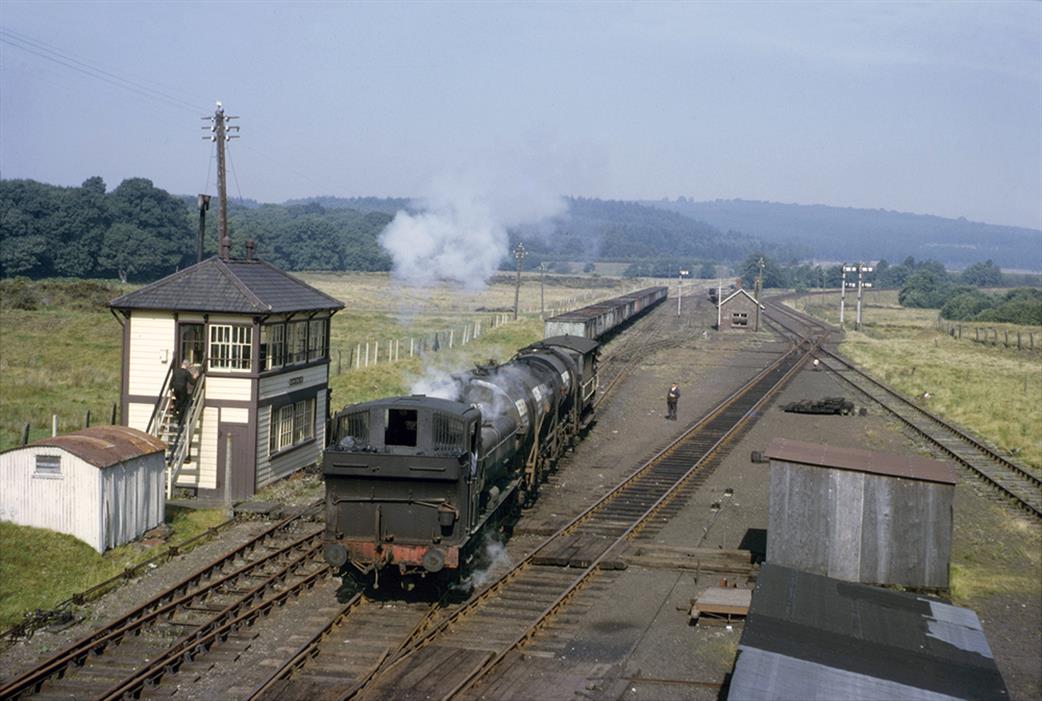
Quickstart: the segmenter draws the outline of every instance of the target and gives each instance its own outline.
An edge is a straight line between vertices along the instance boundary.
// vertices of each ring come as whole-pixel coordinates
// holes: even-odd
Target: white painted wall
[[[259,400],[264,400],[316,385],[323,385],[327,383],[328,377],[328,365],[323,364],[297,370],[289,371],[272,376],[260,378],[258,392]],[[290,379],[302,378],[298,384],[290,385]]]
[[[207,400],[230,400],[249,401],[251,397],[251,380],[247,378],[236,378],[207,376],[205,390]]]
[[[129,372],[128,393],[132,395],[149,396],[158,396],[175,354],[175,323],[172,313],[133,310],[130,317],[129,362]]]
[[[220,422],[247,424],[249,419],[249,410],[245,408],[233,408],[225,407],[221,409]]]
[[[85,542],[99,552],[132,540],[162,522],[165,503],[162,453],[147,455],[101,470],[62,448],[46,446],[28,446],[0,454],[0,519],[18,524],[69,534]],[[61,476],[36,475],[36,455],[56,455],[61,457]]]
[[[176,486],[216,489],[216,475],[218,428],[220,417],[220,409],[215,407],[204,407],[202,416],[198,462],[198,473],[194,475],[180,475]],[[208,392],[210,379],[207,379],[207,390]]]
[[[107,468],[100,472],[101,481],[102,521],[105,548],[114,547],[133,540],[163,522],[165,503],[164,453],[154,453]]]
[[[147,432],[148,424],[154,409],[154,404],[136,403],[130,403],[128,406],[127,426]]]

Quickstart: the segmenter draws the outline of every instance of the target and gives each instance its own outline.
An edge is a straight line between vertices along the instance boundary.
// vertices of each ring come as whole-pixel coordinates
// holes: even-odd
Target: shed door
[[[233,500],[239,500],[251,497],[255,492],[255,473],[254,456],[255,448],[251,445],[249,425],[243,424],[220,422],[217,468],[218,483],[223,489],[226,472],[226,455],[229,435],[231,439],[232,450],[231,463],[231,495]]]

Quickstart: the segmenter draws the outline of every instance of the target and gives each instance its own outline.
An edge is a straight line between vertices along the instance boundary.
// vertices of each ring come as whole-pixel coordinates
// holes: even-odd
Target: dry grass
[[[845,355],[906,395],[915,397],[927,392],[931,395],[926,408],[962,426],[1031,467],[1042,472],[1042,358],[1036,353],[974,343],[970,338],[956,339],[936,328],[937,310],[905,309],[896,304],[896,292],[886,291],[868,294],[869,306],[864,309],[862,333],[849,330],[853,315],[847,316],[848,330],[840,349]],[[799,305],[811,313],[836,323],[835,303],[812,299]],[[1019,327],[1023,333],[1033,331],[1038,339],[1042,333],[1038,327]]]

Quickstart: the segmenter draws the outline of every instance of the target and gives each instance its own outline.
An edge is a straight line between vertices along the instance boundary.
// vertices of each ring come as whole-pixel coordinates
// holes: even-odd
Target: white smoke
[[[458,400],[460,392],[459,382],[449,371],[433,368],[426,368],[422,377],[413,382],[410,389],[410,394],[420,394],[432,397],[453,400]]]
[[[546,194],[530,182],[512,184],[496,182],[496,178],[442,178],[432,186],[427,196],[413,203],[416,213],[400,211],[380,235],[379,241],[393,258],[392,276],[397,280],[413,286],[425,287],[444,281],[460,284],[467,289],[481,289],[509,253],[508,228],[533,226],[546,219],[562,214],[567,206],[561,197]]]

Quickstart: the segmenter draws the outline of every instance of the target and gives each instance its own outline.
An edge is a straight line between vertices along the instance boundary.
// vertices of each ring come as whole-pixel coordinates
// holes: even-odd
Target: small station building
[[[766,308],[752,295],[743,288],[738,288],[732,293],[718,302],[718,321],[717,326],[718,330],[735,329],[758,331],[760,326],[760,312]]]
[[[266,262],[253,258],[248,244],[246,259],[210,258],[112,301],[109,306],[123,327],[121,398],[123,423],[164,439],[170,446],[166,456],[168,493],[175,487],[192,489],[198,496],[223,497],[228,489],[233,500],[248,498],[261,487],[317,461],[324,446],[328,399],[330,319],[344,304]],[[188,406],[180,422],[170,397],[173,372],[186,359],[196,377]]]
[[[42,439],[0,454],[0,518],[21,525],[47,529],[71,535],[87,543],[99,553],[132,540],[163,522],[165,502],[163,486],[165,444],[157,438],[135,429],[121,426],[99,426],[72,433]]]

